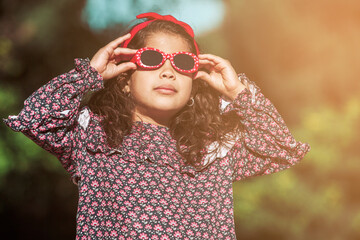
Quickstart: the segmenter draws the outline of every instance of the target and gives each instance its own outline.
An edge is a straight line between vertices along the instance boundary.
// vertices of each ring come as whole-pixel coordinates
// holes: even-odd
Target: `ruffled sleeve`
[[[239,77],[249,86],[241,92],[234,101],[226,106],[222,113],[225,114],[231,111],[235,111],[244,129],[241,136],[236,136],[235,141],[231,150],[228,146],[227,156],[231,162],[233,173],[233,179],[234,181],[257,175],[269,174],[275,172],[288,168],[300,161],[311,148],[308,144],[296,141],[290,132],[279,113],[271,102],[263,95],[258,87],[247,79],[244,74]]]
[[[17,116],[10,116],[3,121],[14,131],[20,131],[26,135],[41,147],[53,154],[59,158],[64,168],[72,175],[76,172],[76,166],[71,160],[71,156],[74,145],[74,139],[77,133],[80,102],[85,93],[103,88],[103,83],[101,75],[93,68],[89,64],[89,59],[75,59],[75,69],[72,70],[55,78],[32,94],[24,103],[24,107]],[[79,122],[84,125],[87,120],[80,117]]]

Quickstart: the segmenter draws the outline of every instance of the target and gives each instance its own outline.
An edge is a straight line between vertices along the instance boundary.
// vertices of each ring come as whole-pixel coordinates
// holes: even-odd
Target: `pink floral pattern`
[[[77,232],[76,239],[236,239],[234,227],[233,210],[232,182],[256,175],[268,174],[288,168],[298,162],[310,150],[307,144],[296,142],[273,105],[263,96],[258,88],[255,96],[248,90],[244,90],[235,101],[227,106],[223,112],[236,111],[245,129],[244,134],[224,156],[199,169],[186,165],[176,149],[176,142],[171,136],[168,128],[140,122],[135,122],[130,134],[124,138],[123,144],[117,148],[110,148],[106,143],[106,137],[101,124],[101,117],[94,114],[87,108],[79,109],[81,99],[86,92],[103,88],[101,76],[90,66],[88,60],[76,59],[76,68],[65,74],[58,76],[37,91],[25,101],[24,108],[18,116],[11,116],[4,122],[14,130],[23,132],[40,146],[58,157],[62,165],[78,183],[79,191],[79,200],[77,218]]]

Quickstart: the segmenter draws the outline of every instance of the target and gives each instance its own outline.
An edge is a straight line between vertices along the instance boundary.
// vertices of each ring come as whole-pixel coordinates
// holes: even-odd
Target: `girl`
[[[45,149],[56,155],[78,185],[79,191],[76,239],[235,239],[233,212],[232,182],[256,175],[268,174],[282,170],[298,162],[310,150],[308,145],[295,141],[274,106],[263,96],[258,87],[242,74],[238,76],[229,62],[212,54],[200,54],[191,27],[169,15],[162,16],[152,12],[137,16],[146,20],[132,28],[130,33],[111,42],[97,52],[91,60],[75,59],[75,69],[55,78],[37,91],[25,101],[25,106],[18,116],[11,116],[4,122],[15,131],[21,131]],[[87,102],[82,101],[84,94],[90,91],[94,92]]]

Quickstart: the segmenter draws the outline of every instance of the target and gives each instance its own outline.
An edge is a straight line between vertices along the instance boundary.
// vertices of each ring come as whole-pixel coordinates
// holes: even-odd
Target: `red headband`
[[[152,12],[148,12],[150,13],[145,13],[135,16],[139,19],[146,18],[150,20],[141,23],[132,28],[130,32],[131,36],[130,38],[123,42],[122,47],[127,47],[129,43],[133,38],[137,32],[144,28],[150,23],[156,20],[160,20],[169,21],[173,22],[179,25],[194,39],[194,43],[196,50],[196,54],[199,55],[199,50],[196,42],[194,38],[194,33],[191,27],[187,24],[185,22],[179,21],[177,19],[170,15],[160,15],[156,13]]]

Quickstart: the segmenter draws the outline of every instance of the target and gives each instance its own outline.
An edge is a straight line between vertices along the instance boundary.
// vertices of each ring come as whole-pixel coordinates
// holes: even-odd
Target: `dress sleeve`
[[[79,127],[78,120],[80,103],[83,96],[86,92],[97,90],[103,87],[103,83],[101,75],[93,68],[89,64],[89,59],[75,59],[75,69],[72,70],[53,79],[35,92],[28,98],[24,101],[24,107],[17,116],[10,116],[4,120],[5,124],[15,131],[22,132],[41,147],[58,157],[65,169],[73,176],[76,171],[76,164],[71,159],[72,150],[75,144],[74,140]]]
[[[300,161],[311,148],[308,144],[296,141],[285,124],[282,118],[272,103],[261,93],[259,88],[254,83],[249,81],[244,74],[239,77],[248,87],[241,92],[233,102],[227,105],[223,111],[223,115],[231,111],[235,111],[244,129],[241,136],[236,136],[231,148],[227,147],[228,150],[226,156],[230,158],[233,174],[233,181],[240,180],[248,177],[273,173],[290,167]]]

